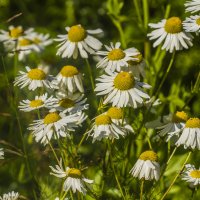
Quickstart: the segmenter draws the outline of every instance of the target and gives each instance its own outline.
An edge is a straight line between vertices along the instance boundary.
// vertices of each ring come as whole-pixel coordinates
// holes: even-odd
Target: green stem
[[[167,70],[162,79],[161,84],[160,82],[159,87],[157,91],[156,90],[155,99],[156,99],[162,87],[164,82],[166,79],[173,64],[175,56],[175,51],[174,51],[170,60],[170,62],[168,66]]]
[[[148,26],[149,16],[149,11],[148,0],[143,0],[143,6],[144,20],[144,27],[147,31]]]
[[[174,155],[178,147],[176,146],[173,151],[168,160],[166,164],[168,165],[170,161]]]
[[[138,0],[133,0],[134,5],[136,10],[137,18],[138,16],[139,24],[143,25],[142,24],[142,17],[140,12],[140,8],[139,5]]]
[[[88,59],[86,59],[86,63],[88,70],[88,72],[92,86],[93,92],[95,87],[94,80],[91,67],[89,63]]]
[[[140,190],[140,200],[144,199],[143,198],[143,194],[144,184],[144,181],[146,180],[142,179]]]
[[[170,191],[175,182],[179,176],[182,172],[185,166],[185,165],[189,159],[192,152],[190,151],[185,160],[179,172],[179,174],[178,172],[176,176],[175,176],[167,190],[161,198],[160,200],[163,200],[167,195]]]

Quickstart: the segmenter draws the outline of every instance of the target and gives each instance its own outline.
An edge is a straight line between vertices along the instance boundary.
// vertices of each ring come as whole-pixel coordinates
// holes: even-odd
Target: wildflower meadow
[[[0,146],[0,200],[200,200],[200,58],[200,0],[54,0],[0,0]]]

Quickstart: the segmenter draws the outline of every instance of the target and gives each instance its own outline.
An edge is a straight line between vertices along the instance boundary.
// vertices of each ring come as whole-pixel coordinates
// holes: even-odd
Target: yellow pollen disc
[[[40,39],[36,37],[36,38],[33,39],[33,41],[36,45],[37,44],[41,43],[41,40]]]
[[[125,57],[125,53],[119,48],[117,49],[113,49],[113,50],[109,52],[107,58],[108,56],[108,59],[113,61],[116,60],[120,60],[124,58]]]
[[[111,124],[111,118],[107,115],[101,115],[97,117],[96,116],[95,123],[97,126],[102,125]]]
[[[59,121],[61,118],[58,113],[54,112],[52,113],[50,113],[45,116],[44,120],[44,124],[49,124]]]
[[[194,170],[190,172],[190,176],[193,178],[200,178],[200,170]]]
[[[31,44],[31,41],[27,39],[20,39],[19,41],[19,45],[22,46],[27,46]]]
[[[73,77],[75,75],[79,74],[79,72],[77,68],[73,66],[67,65],[69,66],[65,66],[61,69],[60,74],[61,72],[62,76],[67,77]]]
[[[200,26],[200,18],[199,18],[197,19],[196,20],[196,24]]]
[[[109,110],[107,111],[107,115],[112,119],[122,119],[123,115],[123,112],[121,108],[113,107],[109,108]]]
[[[128,72],[121,72],[118,74],[117,75],[114,80],[114,84],[115,88],[119,89],[120,90],[128,90],[132,88],[133,88],[133,87],[135,83],[133,74]]]
[[[188,120],[188,115],[183,111],[179,112],[181,111],[177,111],[173,116],[172,118],[172,122],[177,123],[184,122]]]
[[[70,29],[68,33],[68,39],[72,42],[78,42],[82,41],[86,38],[87,34],[85,30],[82,26],[78,25],[74,25],[76,26],[72,26]]]
[[[21,27],[17,27],[10,30],[10,36],[13,38],[17,38],[22,35],[23,31],[23,29]]]
[[[141,154],[139,158],[140,160],[144,160],[144,161],[148,160],[153,161],[157,161],[158,159],[158,158],[157,154],[153,151],[149,151],[151,150],[147,151],[146,151]]]
[[[188,121],[187,119],[186,126],[184,127],[189,128],[200,128],[200,119],[198,118],[190,118]]]
[[[164,27],[165,31],[168,33],[174,34],[179,33],[182,31],[182,22],[180,18],[178,17],[172,17],[168,19],[167,20]]]
[[[44,104],[44,102],[43,101],[38,99],[39,100],[32,100],[29,105],[31,105],[29,106],[33,108],[38,107]]]
[[[134,56],[132,56],[132,58],[136,58],[138,60],[131,60],[127,62],[131,65],[136,65],[142,62],[143,58],[142,54],[140,53]]]
[[[70,168],[67,173],[68,173],[68,176],[74,178],[81,178],[81,171],[78,169],[74,168]]]
[[[73,100],[66,98],[67,99],[63,99],[59,101],[59,105],[64,108],[69,108],[74,107],[75,104]]]
[[[40,69],[36,68],[37,69],[31,69],[28,73],[28,77],[33,80],[44,80],[46,77],[46,75],[44,71]]]

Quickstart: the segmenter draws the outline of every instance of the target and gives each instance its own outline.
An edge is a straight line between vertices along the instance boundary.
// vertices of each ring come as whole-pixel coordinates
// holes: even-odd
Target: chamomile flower
[[[156,182],[159,178],[160,176],[160,166],[158,162],[158,157],[156,153],[152,151],[146,151],[142,153],[137,161],[133,167],[130,171],[133,177],[137,177],[139,179],[150,180],[154,180],[155,178]]]
[[[44,87],[52,89],[56,86],[55,85],[51,83],[53,77],[47,74],[48,70],[48,67],[40,66],[36,67],[38,68],[31,69],[31,68],[27,66],[26,69],[27,72],[19,71],[19,74],[15,79],[14,83],[15,87],[16,85],[20,87],[21,88],[28,86],[29,91],[30,90],[34,90],[38,88]]]
[[[177,111],[175,114],[167,116],[168,120],[167,121],[164,125],[158,127],[155,129],[159,129],[158,135],[161,137],[163,137],[167,136],[166,138],[166,142],[167,142],[171,139],[177,141],[178,137],[179,137],[180,133],[183,129],[185,126],[185,124],[188,119],[188,115],[183,111]]]
[[[110,103],[112,103],[112,106],[121,107],[132,106],[133,108],[137,108],[138,104],[142,104],[143,103],[143,99],[141,98],[150,99],[149,95],[142,91],[142,88],[147,88],[148,90],[151,86],[145,83],[141,82],[138,81],[131,72],[123,72],[123,71],[119,73],[109,73],[109,75],[103,75],[96,79],[101,83],[97,83],[96,86],[95,91],[98,92],[97,95],[106,95],[105,99],[103,103],[105,104]]]
[[[79,52],[82,58],[88,58],[88,53],[92,54],[93,53],[97,50],[98,50],[102,47],[102,43],[91,35],[102,33],[102,30],[100,29],[92,30],[88,30],[84,29],[81,25],[75,25],[71,27],[66,27],[67,34],[63,35],[58,35],[58,38],[54,40],[60,42],[62,42],[57,46],[59,47],[57,53],[57,55],[61,56],[63,58],[67,57],[69,58],[73,56],[73,57],[75,60],[78,56],[78,52]]]
[[[127,134],[127,130],[124,128],[118,125],[113,122],[112,121],[111,117],[106,114],[101,114],[95,118],[95,121],[92,126],[91,130],[88,131],[88,136],[92,136],[93,138],[93,142],[95,142],[97,140],[101,140],[104,138],[114,139],[113,138],[119,139],[119,136],[123,136],[123,137]]]
[[[158,23],[157,24],[151,23],[149,25],[150,27],[156,29],[147,35],[151,40],[157,39],[156,40],[153,45],[153,47],[155,47],[162,43],[164,40],[164,44],[162,45],[162,49],[165,49],[171,53],[175,50],[182,50],[183,48],[187,49],[191,46],[193,45],[192,42],[192,35],[189,33],[184,32],[183,27],[182,20],[178,17],[170,17],[172,18],[162,20]]]
[[[72,189],[73,193],[77,192],[77,191],[82,193],[85,195],[87,191],[86,188],[86,184],[92,184],[93,182],[93,180],[87,179],[83,176],[81,171],[79,169],[75,168],[72,168],[66,167],[65,170],[62,164],[62,160],[61,158],[59,165],[56,165],[54,169],[51,165],[50,167],[52,171],[50,174],[55,176],[59,178],[64,178],[65,180],[63,185],[63,189],[64,191],[68,191],[68,190]]]
[[[3,148],[0,148],[0,159],[4,159],[4,153]]]
[[[18,38],[24,34],[24,30],[23,30],[22,26],[16,26],[18,27],[10,26],[8,27],[9,31],[0,30],[0,40],[1,42],[14,41],[18,39]]]
[[[69,132],[72,131],[74,131],[77,126],[82,123],[82,118],[79,116],[83,113],[78,113],[71,115],[66,115],[63,113],[59,113],[54,110],[56,109],[52,109],[43,119],[35,120],[33,122],[28,129],[32,131],[32,133],[35,137],[36,142],[40,142],[44,144],[47,144],[51,139],[53,137],[56,139],[61,137],[65,137],[69,136]]]
[[[189,12],[193,13],[198,12],[200,11],[200,0],[190,0],[192,1],[188,1],[185,3],[186,11]]]
[[[138,50],[138,54],[136,56],[132,56],[137,60],[131,61],[133,60],[129,61],[129,67],[128,69],[134,74],[135,78],[136,76],[139,80],[142,76],[144,79],[145,75],[145,71],[146,63],[141,53]],[[122,69],[125,70],[124,66]]]
[[[55,105],[56,110],[66,113],[67,112],[71,114],[78,113],[76,112],[81,112],[89,108],[89,104],[86,103],[87,99],[83,97],[85,96],[84,95],[79,93],[66,93],[63,91],[59,91],[61,92],[58,92],[56,96],[57,96],[57,101]]]
[[[96,54],[101,56],[105,56],[104,58],[97,63],[97,68],[104,68],[106,72],[112,72],[116,71],[120,72],[121,71],[121,67],[128,67],[128,61],[133,61],[137,60],[137,57],[134,57],[140,53],[135,48],[131,48],[124,50],[120,48],[121,44],[122,43],[118,42],[114,45],[115,44],[111,43],[110,46],[105,45],[105,49],[106,47],[107,51],[97,51]]]
[[[77,90],[81,92],[84,92],[84,90],[82,82],[82,76],[81,74],[75,66],[68,65],[63,67],[62,68],[59,73],[56,77],[56,81],[55,79],[54,83],[62,88],[68,89],[67,90],[71,93],[76,92]]]
[[[17,192],[11,191],[13,192],[6,193],[8,194],[3,194],[2,198],[1,196],[0,199],[1,200],[17,200],[19,197],[19,193]]]
[[[198,169],[196,169],[194,165],[188,164],[186,166],[185,164],[185,169],[183,173],[182,174],[182,180],[184,180],[189,183],[190,187],[194,187],[200,185],[200,168]]]
[[[193,32],[197,34],[198,35],[200,31],[200,16],[198,15],[194,15],[196,16],[191,16],[188,18],[186,18],[186,19],[183,23],[184,30],[187,32]]]
[[[30,111],[39,109],[43,107],[50,109],[54,106],[57,101],[57,99],[52,96],[51,95],[48,99],[48,94],[46,93],[40,96],[35,96],[35,99],[33,100],[23,100],[21,101],[19,106],[17,106],[21,109],[19,110],[26,112],[30,112]]]
[[[200,119],[198,118],[191,118],[189,119],[188,119],[182,132],[181,135],[176,143],[177,146],[184,145],[184,148],[190,148],[195,149],[196,147],[199,151],[200,149]]]
[[[132,127],[127,123],[126,119],[124,119],[123,114],[123,112],[121,108],[115,107],[110,107],[106,113],[111,119],[112,121],[113,122],[118,125],[121,126],[123,126],[128,132],[132,132],[133,133],[134,131]]]

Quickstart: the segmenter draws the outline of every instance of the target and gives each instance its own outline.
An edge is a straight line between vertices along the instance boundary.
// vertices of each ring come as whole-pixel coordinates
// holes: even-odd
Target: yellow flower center
[[[172,122],[177,123],[184,122],[188,120],[188,115],[183,111],[179,112],[181,111],[177,111],[173,116],[172,118]]]
[[[109,52],[107,58],[108,56],[108,59],[113,61],[116,60],[120,60],[124,58],[125,57],[125,53],[123,51],[123,49],[122,51],[119,47],[118,49],[113,49],[113,50]]]
[[[27,46],[31,44],[31,41],[27,39],[23,38],[25,39],[20,39],[19,41],[19,45],[22,46]]]
[[[194,170],[190,172],[190,176],[193,178],[200,178],[200,170]]]
[[[60,74],[61,72],[62,76],[67,77],[73,77],[73,76],[78,74],[79,72],[77,68],[73,66],[67,65],[69,66],[65,66],[61,69]]]
[[[150,151],[146,151],[141,154],[139,158],[140,160],[144,160],[144,161],[148,160],[153,161],[157,161],[158,159],[158,158],[157,154],[153,151],[149,150]]]
[[[180,18],[178,17],[172,17],[168,19],[167,20],[164,27],[165,31],[168,33],[174,34],[179,33],[182,31],[182,22]]]
[[[86,38],[87,34],[84,28],[80,25],[74,25],[76,26],[72,26],[70,29],[68,33],[68,37],[71,42],[78,42],[82,41]]]
[[[198,118],[190,118],[188,121],[187,119],[186,126],[184,127],[189,128],[200,128],[200,119]]]
[[[22,35],[23,31],[23,29],[21,27],[17,27],[10,30],[10,36],[13,38],[17,38]]]
[[[64,108],[69,108],[74,107],[75,104],[73,100],[66,98],[67,99],[63,99],[59,101],[59,105]]]
[[[132,88],[133,88],[133,87],[135,83],[133,74],[128,72],[121,72],[118,74],[117,75],[114,80],[114,84],[115,88],[119,89],[120,90],[128,90]]]
[[[39,38],[35,37],[33,40],[34,43],[37,44],[41,43],[41,40]]]
[[[136,65],[142,62],[143,58],[142,54],[140,53],[134,56],[132,56],[132,58],[136,58],[138,60],[131,60],[127,62],[131,65]]]
[[[45,116],[44,120],[44,124],[49,124],[59,121],[61,118],[58,113],[54,112],[52,113],[50,113]]]
[[[106,115],[101,115],[97,117],[96,116],[95,123],[97,126],[102,125],[111,124],[111,120],[110,116]]]
[[[113,107],[109,108],[109,110],[107,111],[107,115],[112,119],[122,119],[123,115],[123,112],[121,108]]]
[[[29,105],[31,105],[29,106],[33,108],[38,107],[44,104],[44,102],[43,101],[38,99],[39,100],[32,100]]]
[[[196,20],[196,24],[200,26],[200,18],[197,18]]]
[[[37,69],[31,69],[28,73],[28,77],[33,80],[44,80],[46,77],[46,75],[44,71],[40,69],[36,68]]]
[[[74,168],[70,168],[67,173],[68,173],[68,176],[74,178],[81,178],[81,171],[78,169]]]

